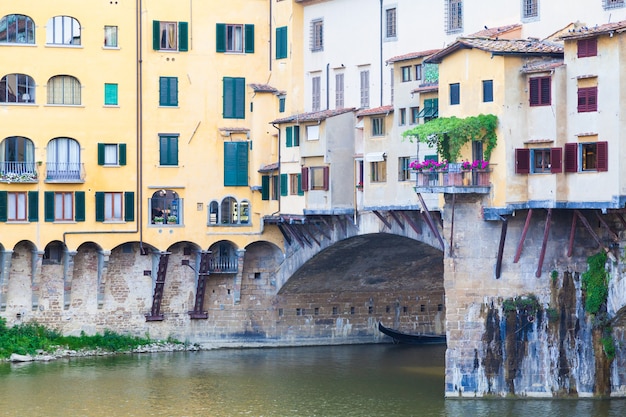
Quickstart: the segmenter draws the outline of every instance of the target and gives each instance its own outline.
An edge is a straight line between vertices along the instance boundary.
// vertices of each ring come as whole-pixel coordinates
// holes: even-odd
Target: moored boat
[[[446,344],[446,335],[428,333],[416,334],[410,334],[397,331],[383,326],[381,322],[379,322],[378,327],[379,331],[393,339],[394,343],[411,344]]]

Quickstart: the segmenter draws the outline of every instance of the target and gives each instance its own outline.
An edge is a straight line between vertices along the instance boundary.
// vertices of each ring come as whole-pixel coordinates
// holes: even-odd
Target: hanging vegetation
[[[497,143],[496,129],[497,125],[497,116],[491,114],[485,115],[480,115],[463,118],[451,117],[447,118],[443,117],[437,118],[408,130],[403,133],[403,137],[420,141],[436,148],[438,153],[446,160],[450,162],[457,162],[460,156],[461,150],[464,145],[472,141],[482,142],[485,146],[484,153],[484,160],[489,161],[491,154]]]

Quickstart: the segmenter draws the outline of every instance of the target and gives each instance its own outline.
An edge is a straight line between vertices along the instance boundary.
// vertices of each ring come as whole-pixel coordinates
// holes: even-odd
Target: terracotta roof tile
[[[498,27],[490,28],[486,28],[480,31],[468,36],[472,37],[495,38],[499,36],[509,33],[522,28],[522,25],[518,23],[512,24]]]
[[[538,56],[557,56],[559,57],[563,55],[563,46],[558,43],[545,40],[531,39],[513,39],[515,40],[502,39],[474,38],[467,37],[463,38],[459,38],[452,44],[446,48],[428,58],[427,62],[439,63],[446,56],[461,49],[479,49],[497,55],[515,55]]]
[[[429,56],[435,53],[440,51],[442,49],[433,49],[424,51],[417,52],[413,52],[397,56],[390,58],[385,62],[391,63],[419,58]]]
[[[272,124],[308,122],[315,122],[319,121],[324,120],[331,117],[354,111],[354,108],[341,108],[343,109],[326,110],[317,112],[303,113],[282,118],[275,120],[271,122]]]
[[[542,61],[532,62],[527,64],[522,67],[521,72],[524,73],[533,73],[549,71],[562,66],[566,64],[561,60],[556,61],[552,60],[550,61]]]
[[[253,84],[249,84],[249,87],[253,89],[256,92],[263,92],[278,93],[277,89],[267,84],[261,84],[251,83]]]
[[[620,33],[626,31],[626,19],[618,22],[592,26],[591,27],[583,26],[574,27],[561,35],[560,39],[566,40],[570,40],[588,37],[592,37],[605,34],[609,34],[612,32]]]
[[[278,161],[274,163],[268,164],[261,167],[258,171],[259,172],[269,172],[278,170],[280,166]]]
[[[415,89],[410,92],[415,93],[425,93],[438,91],[438,81],[437,83],[433,83],[423,84],[419,85],[418,88]]]
[[[383,106],[374,108],[364,109],[357,112],[356,116],[359,117],[375,115],[386,114],[393,112],[394,109],[392,105],[386,105],[388,106]]]

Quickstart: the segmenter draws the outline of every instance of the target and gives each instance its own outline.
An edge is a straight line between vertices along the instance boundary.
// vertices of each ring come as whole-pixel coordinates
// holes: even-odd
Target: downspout
[[[268,62],[269,64],[269,70],[271,73],[272,69],[272,42],[273,40],[272,35],[272,31],[273,9],[273,2],[269,1],[269,36],[268,35],[269,43],[269,52],[268,50],[269,58]]]
[[[380,86],[380,106],[383,106],[383,0],[380,0],[380,56],[379,60]]]
[[[327,63],[326,68],[326,110],[328,110],[330,109],[329,104],[329,91],[330,87],[329,84],[330,80],[329,73],[329,63]]]

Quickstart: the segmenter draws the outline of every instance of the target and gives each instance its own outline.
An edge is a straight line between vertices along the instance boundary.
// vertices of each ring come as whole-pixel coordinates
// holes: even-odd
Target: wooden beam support
[[[384,218],[380,212],[376,210],[371,211],[376,215],[383,224],[389,229],[391,229],[391,224],[386,220],[388,219]]]
[[[339,225],[342,231],[344,236],[347,235],[347,231],[346,227],[343,223],[343,219],[341,217],[337,217],[336,221]]]
[[[540,254],[538,266],[535,276],[538,278],[541,277],[542,268],[548,241],[552,212],[551,207],[548,212],[544,229],[544,235]]]
[[[603,217],[602,217],[598,211],[596,211],[595,214],[601,224],[607,229],[609,233],[613,236],[614,240],[619,240],[619,237],[617,233],[613,230],[611,228],[606,222]]]
[[[423,210],[423,215],[429,227],[433,233],[437,238],[443,251],[445,252],[445,245],[442,237],[432,218],[432,217],[420,193],[416,193],[420,201],[421,206]]]
[[[514,260],[514,263],[517,263],[520,259],[524,241],[525,241],[526,235],[529,228],[532,215],[532,209],[528,209],[527,215],[523,231],[519,241]]]
[[[389,212],[394,220],[396,221],[402,230],[406,229],[404,224],[394,210],[390,210]]]
[[[573,212],[569,243],[568,248],[568,252],[567,257],[571,257],[573,253],[573,248],[575,236],[576,225],[578,216],[576,211]]]
[[[576,214],[592,237],[601,248],[608,252],[608,248],[603,245],[599,237],[593,230],[588,221],[582,214],[579,210],[575,210]]]
[[[279,230],[289,245],[293,244],[292,243],[292,239],[288,232],[285,230],[283,225],[281,224],[277,224]]]
[[[405,211],[401,211],[400,213],[405,220],[417,234],[421,234],[422,230],[419,224],[414,221]]]
[[[329,240],[331,239],[331,237],[330,233],[327,233],[319,224],[315,222],[314,222],[309,223],[312,224],[318,231],[322,236]]]
[[[296,232],[291,224],[287,223],[283,223],[285,227],[296,240],[301,245],[299,246],[304,247],[305,245],[305,243],[298,233],[296,233]]]
[[[314,235],[311,231],[309,225],[310,224],[305,224],[301,226],[301,228],[311,240],[312,239],[318,246],[322,247],[321,246],[320,242],[316,239]]]
[[[505,242],[508,226],[508,218],[503,218],[502,226],[501,230],[500,241],[498,250],[496,268],[495,272],[496,276],[496,279],[499,279],[501,275],[502,264],[504,247],[505,246]]]
[[[626,229],[626,221],[621,213],[615,213],[618,218],[620,221],[623,227]]]

